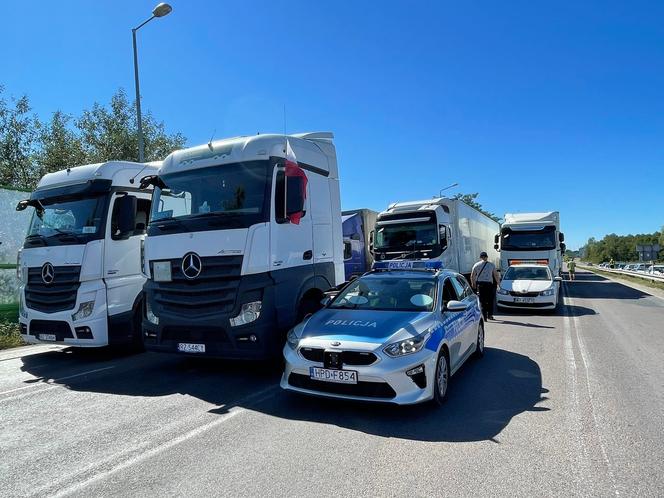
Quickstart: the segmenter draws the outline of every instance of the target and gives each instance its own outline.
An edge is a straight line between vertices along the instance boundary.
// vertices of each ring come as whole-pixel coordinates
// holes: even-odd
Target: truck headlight
[[[508,295],[509,293],[510,292],[500,287],[497,290],[497,294],[504,295]]]
[[[236,317],[230,318],[230,325],[234,327],[247,324],[252,322],[258,319],[260,315],[262,306],[262,301],[254,301],[242,305],[240,312]]]
[[[77,312],[72,315],[72,320],[75,321],[84,319],[90,316],[93,312],[95,300],[88,301],[80,304]]]
[[[153,311],[149,301],[147,301],[146,304],[146,317],[149,322],[155,325],[159,325],[159,316],[155,315]]]
[[[390,344],[383,350],[389,357],[396,357],[411,354],[418,352],[423,348],[431,334],[430,331],[426,331],[426,332],[414,337]]]
[[[540,296],[551,296],[555,294],[555,288],[552,287],[541,292],[540,291]]]

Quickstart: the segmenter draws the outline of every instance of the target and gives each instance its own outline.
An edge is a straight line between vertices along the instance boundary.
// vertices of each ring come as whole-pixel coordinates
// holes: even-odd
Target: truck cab
[[[175,152],[167,157],[157,175],[142,179],[142,186],[154,185],[152,214],[145,245],[145,272],[149,278],[145,285],[146,308],[143,324],[145,346],[147,350],[222,358],[263,359],[278,355],[288,330],[306,315],[318,309],[326,290],[344,281],[343,250],[338,171],[332,133],[307,133],[296,135],[260,135],[222,140]]]
[[[21,283],[20,289],[19,321],[23,340],[27,343],[53,343],[82,347],[98,347],[112,345],[141,346],[140,322],[142,306],[142,289],[145,279],[141,271],[141,249],[150,211],[151,193],[138,189],[137,175],[157,171],[159,163],[110,162],[75,167],[45,175],[29,198],[19,202],[17,210],[33,208],[33,214],[23,246],[18,255],[17,275]]]
[[[444,268],[469,276],[473,265],[478,259],[480,252],[487,251],[492,262],[498,266],[498,253],[491,249],[493,242],[491,238],[499,226],[495,221],[458,199],[435,198],[419,201],[393,203],[378,215],[373,236],[372,247],[376,261],[400,259],[416,259],[441,261]]]
[[[560,276],[562,271],[562,263],[565,250],[564,235],[560,230],[559,211],[552,212],[505,214],[500,233],[495,236],[495,249],[500,250],[501,266],[504,270],[515,264],[547,264],[554,276]]]

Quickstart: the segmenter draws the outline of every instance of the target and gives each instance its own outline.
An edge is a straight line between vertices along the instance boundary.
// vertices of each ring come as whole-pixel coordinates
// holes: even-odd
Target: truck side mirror
[[[564,238],[564,233],[560,232],[559,233],[559,242],[564,242],[565,236]]]
[[[448,244],[448,240],[447,227],[444,225],[440,225],[439,228],[439,236],[441,249],[444,250],[446,249]]]
[[[127,238],[132,234],[135,228],[135,221],[137,209],[137,197],[130,195],[125,195],[121,197],[119,197],[115,200],[116,205],[114,210],[117,209],[117,229],[119,238]]]
[[[562,254],[564,255],[564,254],[566,250],[566,244],[562,243],[561,242],[560,246]]]
[[[298,224],[301,217],[305,215],[305,187],[304,178],[297,176],[286,176],[284,171],[277,171],[275,191],[275,218],[278,223],[293,223]]]
[[[500,238],[500,234],[496,234],[494,237],[494,242],[496,250],[498,247],[499,240]]]
[[[374,246],[375,230],[371,230],[369,234],[369,250],[372,255],[374,254]]]
[[[494,246],[493,246],[495,250],[499,250],[499,246],[498,244],[494,244]]]

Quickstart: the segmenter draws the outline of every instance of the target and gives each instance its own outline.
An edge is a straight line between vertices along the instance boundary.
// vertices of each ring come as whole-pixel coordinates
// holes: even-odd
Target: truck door
[[[140,263],[141,259],[140,252],[141,240],[145,233],[150,209],[150,195],[143,193],[134,193],[130,194],[119,192],[112,196],[110,211],[110,218],[107,224],[104,251],[104,262],[103,275],[106,285],[108,312],[111,324],[121,333],[123,337],[116,337],[121,341],[131,337],[132,331],[131,325],[132,311],[136,298],[141,292],[145,280],[141,272]],[[129,212],[133,212],[133,220],[129,222]],[[112,342],[111,333],[109,329],[109,342]]]
[[[286,176],[283,168],[276,167],[273,174],[272,211],[270,230],[270,269],[277,288],[275,306],[280,324],[287,324],[297,312],[298,300],[303,282],[310,278],[313,272],[314,251],[310,191],[307,181],[305,198],[302,194],[302,179],[297,177]]]

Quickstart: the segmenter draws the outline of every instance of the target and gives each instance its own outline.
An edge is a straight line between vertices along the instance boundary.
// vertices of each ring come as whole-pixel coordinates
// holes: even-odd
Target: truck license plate
[[[310,367],[310,377],[311,379],[329,382],[349,384],[357,384],[358,380],[357,375],[357,371],[326,369],[318,367]]]
[[[514,301],[517,303],[534,303],[534,298],[530,297],[516,297]]]
[[[39,340],[44,341],[56,341],[56,335],[54,334],[39,334],[38,336]]]
[[[179,342],[177,348],[179,352],[190,353],[205,353],[205,344],[180,343]]]

